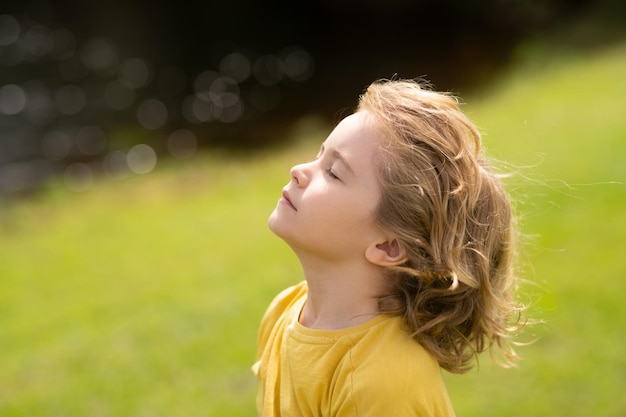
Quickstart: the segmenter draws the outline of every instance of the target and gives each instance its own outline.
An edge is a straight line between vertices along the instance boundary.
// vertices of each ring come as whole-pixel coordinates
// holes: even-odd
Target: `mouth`
[[[282,197],[280,200],[280,202],[285,204],[292,208],[293,210],[297,211],[296,207],[293,204],[290,199],[288,192],[285,190],[283,190]]]

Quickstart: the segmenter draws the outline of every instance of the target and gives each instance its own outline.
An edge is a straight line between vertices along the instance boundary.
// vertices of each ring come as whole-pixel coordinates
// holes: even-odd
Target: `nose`
[[[310,174],[307,168],[307,164],[298,164],[291,168],[290,173],[292,180],[297,184],[295,185],[302,187],[304,186],[309,182]]]

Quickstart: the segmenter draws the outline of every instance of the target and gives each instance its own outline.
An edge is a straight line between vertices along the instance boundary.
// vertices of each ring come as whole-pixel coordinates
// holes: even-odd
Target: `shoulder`
[[[287,310],[304,297],[307,293],[307,286],[305,280],[295,285],[282,290],[278,295],[277,294],[271,302],[264,315],[263,321],[271,320],[273,317],[282,315]]]
[[[307,286],[305,281],[303,281],[298,284],[287,288],[280,292],[271,302],[263,316],[259,330],[259,344],[262,345],[264,341],[268,339],[270,333],[277,323],[289,310],[293,308],[296,303],[306,296],[307,292]]]
[[[402,321],[398,316],[385,321],[373,328],[371,332],[355,344],[351,357],[351,386],[349,395],[360,416],[376,415],[377,410],[386,415],[420,416],[425,415],[450,416],[454,415],[440,367],[435,359],[403,329]]]
[[[355,359],[354,368],[356,372],[369,373],[383,377],[392,376],[394,380],[404,380],[413,381],[412,386],[419,385],[420,381],[437,379],[441,378],[441,370],[436,360],[417,342],[405,330],[400,317],[391,317],[375,327],[365,336],[355,344]]]

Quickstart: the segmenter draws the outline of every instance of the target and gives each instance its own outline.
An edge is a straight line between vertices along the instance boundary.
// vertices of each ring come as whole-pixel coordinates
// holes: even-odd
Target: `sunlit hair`
[[[378,129],[383,141],[377,159],[382,195],[377,214],[380,225],[395,234],[409,257],[405,264],[389,269],[389,279],[394,283],[392,292],[380,298],[379,304],[382,312],[402,315],[410,334],[435,357],[443,368],[451,372],[462,373],[471,368],[478,353],[497,347],[502,365],[510,365],[517,357],[512,347],[512,333],[520,327],[521,308],[515,302],[513,292],[517,281],[513,266],[515,251],[516,229],[509,198],[498,177],[482,154],[480,133],[459,108],[457,99],[449,94],[434,92],[411,80],[386,80],[373,83],[360,98],[358,110],[368,112],[371,124]]]

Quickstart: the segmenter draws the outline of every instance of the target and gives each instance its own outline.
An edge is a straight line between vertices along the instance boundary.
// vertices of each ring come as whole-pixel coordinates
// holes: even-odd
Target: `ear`
[[[386,267],[400,265],[404,263],[408,260],[405,249],[400,244],[397,239],[393,238],[383,242],[376,242],[371,244],[366,250],[365,256],[368,261],[373,264]]]

